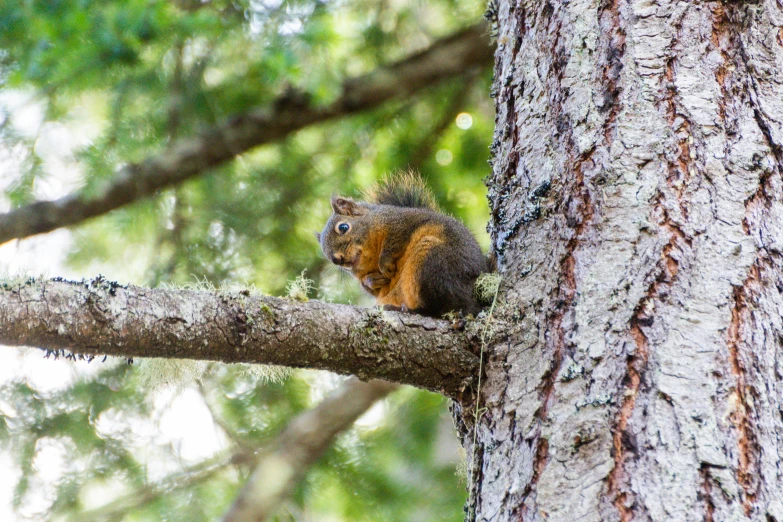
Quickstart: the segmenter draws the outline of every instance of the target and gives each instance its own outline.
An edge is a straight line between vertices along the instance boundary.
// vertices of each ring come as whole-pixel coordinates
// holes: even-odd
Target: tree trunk
[[[468,517],[478,520],[783,520],[783,318],[783,17],[781,3],[632,1],[500,2],[489,10],[497,15],[497,50],[494,91],[497,113],[490,192],[492,242],[505,280],[492,340],[486,351],[480,408],[457,411],[472,468]],[[475,410],[480,420],[473,446]]]

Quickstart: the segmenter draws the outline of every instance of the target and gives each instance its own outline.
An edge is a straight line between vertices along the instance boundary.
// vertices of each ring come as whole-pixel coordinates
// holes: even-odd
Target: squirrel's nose
[[[341,254],[332,254],[331,259],[334,264],[338,264],[338,265],[342,264],[343,259],[343,255]]]

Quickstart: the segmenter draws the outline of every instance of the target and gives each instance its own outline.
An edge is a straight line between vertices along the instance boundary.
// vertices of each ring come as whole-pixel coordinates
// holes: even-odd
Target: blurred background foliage
[[[0,0],[0,155],[4,210],[78,190],[91,191],[113,177],[120,165],[141,160],[213,124],[273,100],[291,86],[307,91],[315,104],[325,104],[337,97],[342,80],[401,58],[481,18],[484,1],[418,0],[236,0]],[[489,94],[490,63],[485,71],[444,82],[415,97],[385,104],[365,113],[306,128],[277,143],[260,147],[202,176],[74,228],[64,255],[71,271],[149,286],[168,284],[251,285],[263,292],[280,296],[287,282],[303,271],[316,282],[317,299],[369,305],[356,284],[322,259],[314,235],[329,215],[329,198],[334,192],[354,196],[386,173],[413,167],[430,183],[445,211],[465,221],[486,248],[484,184],[494,113]],[[182,390],[155,390],[140,376],[142,365],[94,361],[66,385],[44,391],[25,378],[11,379],[0,388],[0,440],[17,468],[13,507],[20,518],[212,521],[225,510],[246,478],[255,454],[298,413],[312,406],[339,380],[334,376],[305,371],[275,382],[253,368],[212,364],[198,371],[201,379]],[[461,462],[445,399],[408,387],[390,397],[376,415],[340,437],[279,515],[280,520],[461,520],[465,489],[456,470]],[[198,393],[221,437],[209,458],[189,459],[177,444],[154,444],[162,414],[183,393]],[[56,472],[41,476],[45,458],[59,462]],[[161,479],[166,483],[163,494],[153,486]]]

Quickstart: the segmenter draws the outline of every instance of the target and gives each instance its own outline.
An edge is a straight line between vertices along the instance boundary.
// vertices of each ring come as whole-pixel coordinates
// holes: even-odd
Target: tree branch
[[[396,389],[398,385],[376,380],[366,383],[351,378],[315,408],[297,417],[277,438],[273,449],[262,458],[244,487],[224,517],[224,522],[262,522],[275,513],[280,504],[292,495],[294,487],[302,480],[308,470],[324,453],[336,435],[345,430],[377,401]]]
[[[343,374],[354,374],[365,380],[375,378],[426,388],[459,400],[464,390],[471,385],[478,368],[478,358],[468,350],[472,343],[467,333],[453,330],[448,322],[411,314],[403,314],[312,301],[304,303],[266,296],[251,296],[249,292],[217,293],[189,290],[168,290],[121,286],[99,277],[91,281],[35,280],[0,284],[0,344],[33,346],[51,350],[70,350],[79,354],[176,358],[269,364],[327,370]]]
[[[473,67],[491,64],[492,54],[485,23],[480,23],[435,43],[427,49],[404,60],[366,75],[345,81],[341,96],[328,106],[312,107],[302,93],[288,92],[270,106],[253,110],[187,140],[179,141],[161,154],[122,168],[116,177],[94,195],[73,194],[54,201],[37,202],[0,215],[0,243],[68,226],[105,213],[147,196],[162,188],[182,182],[261,144],[272,142],[308,125],[351,114],[374,107],[390,99],[408,96],[439,81],[461,75]]]

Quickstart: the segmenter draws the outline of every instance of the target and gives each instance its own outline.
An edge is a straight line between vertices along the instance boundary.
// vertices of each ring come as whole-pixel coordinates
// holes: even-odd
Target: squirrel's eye
[[[336,228],[338,232],[338,233],[343,234],[347,233],[350,229],[350,225],[347,223],[339,223]]]

